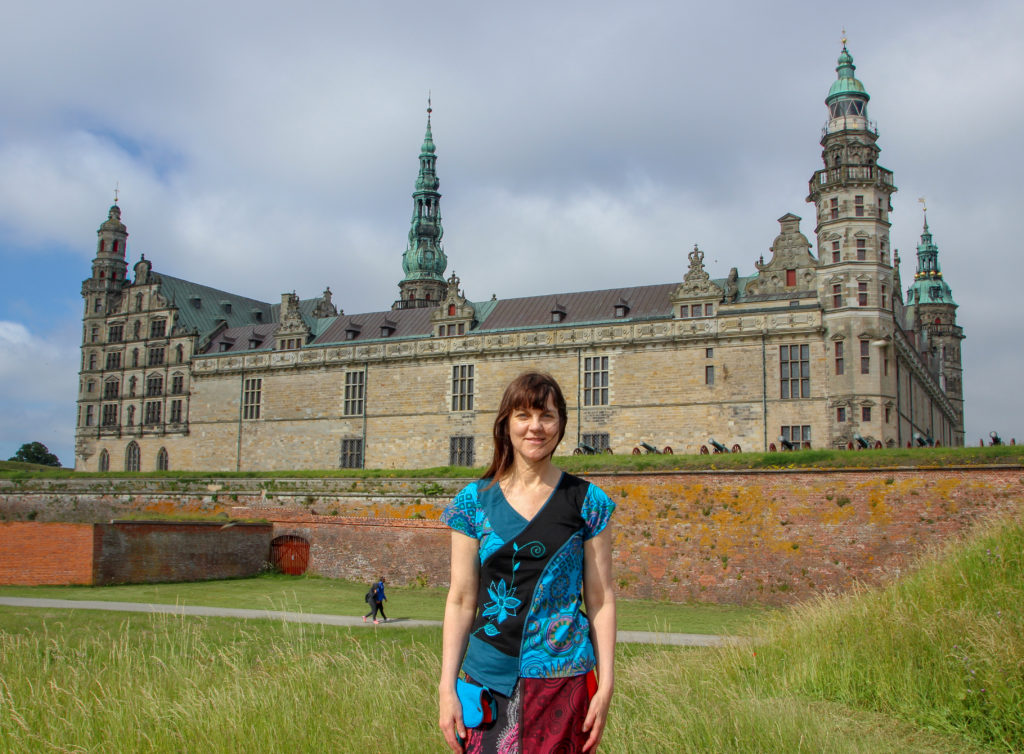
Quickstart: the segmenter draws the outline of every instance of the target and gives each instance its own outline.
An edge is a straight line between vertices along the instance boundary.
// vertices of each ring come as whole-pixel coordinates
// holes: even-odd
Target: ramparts
[[[1024,466],[946,468],[942,469],[847,469],[587,474],[619,503],[613,528],[616,578],[622,596],[657,599],[779,604],[847,590],[856,583],[879,584],[903,571],[921,553],[992,517],[1023,512]],[[188,513],[262,519],[273,523],[273,536],[298,535],[310,542],[310,572],[365,582],[385,573],[393,583],[448,584],[448,532],[437,520],[445,503],[467,480],[307,478],[303,479],[212,478],[199,480],[140,478],[75,478],[46,480],[0,481],[0,520],[96,523],[132,513]],[[7,547],[18,547],[8,530]]]

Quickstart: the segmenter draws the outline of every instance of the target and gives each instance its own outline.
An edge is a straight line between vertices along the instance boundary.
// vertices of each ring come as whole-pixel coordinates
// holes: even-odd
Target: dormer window
[[[564,312],[556,310],[551,311],[551,323],[557,323],[562,322],[565,316]]]
[[[221,307],[224,313],[230,314],[232,311],[232,306],[231,302],[227,301],[220,301]]]
[[[262,345],[262,340],[253,338],[249,340],[249,349],[254,350],[258,348]]]
[[[263,322],[263,312],[260,310],[256,310],[252,310],[253,319],[257,322]]]
[[[385,319],[380,329],[380,337],[390,337],[394,333],[397,328],[397,323],[390,320]]]
[[[353,323],[348,326],[345,331],[345,339],[349,341],[354,340],[358,337],[361,331],[361,326]]]
[[[200,297],[196,296],[190,298],[190,302],[195,309],[200,309],[202,305],[202,301]]]
[[[622,318],[626,317],[630,310],[628,302],[621,298],[614,306],[614,314],[615,318]]]

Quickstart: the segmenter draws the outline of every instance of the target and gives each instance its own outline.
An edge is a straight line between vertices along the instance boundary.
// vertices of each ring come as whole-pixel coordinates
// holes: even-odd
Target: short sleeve
[[[441,522],[454,530],[476,539],[480,537],[477,524],[477,516],[479,509],[477,495],[477,483],[472,483],[461,490],[443,511],[440,518]]]
[[[605,492],[595,485],[591,484],[588,489],[581,512],[584,522],[584,540],[589,539],[601,533],[607,525],[616,506],[615,502],[608,497]]]

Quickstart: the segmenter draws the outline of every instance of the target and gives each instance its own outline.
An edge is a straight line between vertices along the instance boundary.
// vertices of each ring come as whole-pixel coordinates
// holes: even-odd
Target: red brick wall
[[[92,524],[32,523],[15,522],[0,524],[0,584],[27,585],[60,584],[93,584],[93,563],[94,533]]]
[[[137,521],[96,525],[97,550],[95,584],[178,582],[238,578],[256,575],[270,558],[271,524],[247,523],[226,526],[221,523],[149,522]]]

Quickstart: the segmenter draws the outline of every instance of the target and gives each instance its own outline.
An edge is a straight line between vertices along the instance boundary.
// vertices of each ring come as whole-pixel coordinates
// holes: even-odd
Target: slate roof
[[[178,308],[177,326],[186,331],[197,331],[202,337],[214,331],[221,321],[226,321],[229,327],[236,327],[259,322],[257,311],[263,322],[272,322],[272,306],[268,303],[230,293],[160,273],[154,273],[154,277],[158,278],[160,294]]]
[[[431,335],[430,315],[436,308],[415,308],[413,309],[391,310],[350,315],[340,315],[332,321],[314,341],[312,345],[321,345],[348,341],[348,329],[358,327],[359,333],[354,340],[367,340],[381,338],[381,329],[386,321],[395,328],[390,338],[422,337]]]
[[[565,313],[561,323],[568,324],[590,323],[616,319],[615,306],[624,302],[628,307],[628,314],[622,319],[631,320],[666,317],[672,314],[669,298],[679,284],[671,283],[658,285],[536,296],[496,301],[492,312],[480,321],[477,331],[491,331],[542,326],[552,324],[552,311],[557,309]]]

